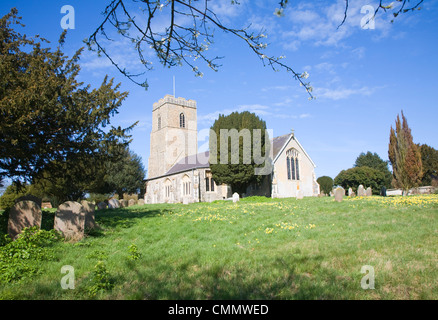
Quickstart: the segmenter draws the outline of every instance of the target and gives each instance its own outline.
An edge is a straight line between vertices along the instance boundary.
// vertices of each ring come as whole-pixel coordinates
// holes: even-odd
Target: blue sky
[[[403,108],[416,143],[424,143],[438,149],[438,110],[436,101],[438,65],[438,1],[425,0],[421,11],[402,15],[391,24],[389,15],[379,13],[373,29],[361,29],[361,21],[365,16],[360,9],[365,5],[374,5],[368,0],[351,0],[348,19],[343,26],[337,28],[343,17],[344,1],[294,1],[287,7],[282,18],[273,15],[279,1],[241,0],[239,5],[230,6],[230,0],[213,0],[210,5],[225,24],[237,27],[251,26],[254,30],[266,29],[268,47],[267,54],[287,57],[283,61],[299,72],[307,71],[316,99],[309,102],[307,92],[285,71],[275,72],[264,66],[245,44],[229,35],[215,30],[215,43],[208,49],[211,56],[225,56],[217,73],[200,63],[199,68],[204,74],[203,78],[196,77],[188,67],[165,68],[155,63],[155,69],[145,75],[150,86],[147,91],[131,82],[123,76],[104,58],[99,58],[92,52],[84,51],[80,63],[82,68],[79,80],[97,87],[106,74],[122,83],[121,90],[131,92],[111,124],[126,127],[138,120],[140,124],[134,129],[131,149],[142,157],[145,167],[149,155],[152,105],[165,95],[173,93],[173,76],[176,80],[176,96],[197,100],[198,106],[198,130],[209,128],[219,113],[248,110],[261,116],[276,136],[288,133],[294,128],[297,137],[317,166],[316,176],[330,175],[333,179],[341,170],[351,168],[360,152],[376,152],[386,161],[390,127]],[[75,9],[75,29],[68,32],[64,52],[71,56],[102,21],[101,13],[109,1],[59,0],[34,1],[30,0],[12,1],[0,1],[0,15],[4,15],[13,7],[17,7],[26,27],[19,31],[30,36],[38,34],[50,40],[55,48],[61,31],[61,6],[70,5]],[[135,51],[123,39],[115,37],[110,47],[115,58],[130,71],[139,71],[139,64]],[[199,147],[206,143],[206,139],[198,142]]]

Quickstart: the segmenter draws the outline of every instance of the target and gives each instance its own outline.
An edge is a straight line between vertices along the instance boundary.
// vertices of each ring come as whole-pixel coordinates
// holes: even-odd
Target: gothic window
[[[184,113],[181,113],[180,116],[180,128],[185,128],[185,117]]]
[[[191,193],[191,182],[190,178],[186,175],[185,175],[182,181],[182,195],[185,196],[190,195]]]
[[[170,198],[171,194],[171,182],[168,178],[165,183],[165,198]]]
[[[214,192],[215,190],[215,184],[213,179],[212,176],[211,172],[206,172],[206,176],[205,180],[206,186],[206,192]]]
[[[288,180],[300,180],[299,159],[299,154],[297,150],[295,149],[290,149],[286,152],[287,158],[287,172]]]

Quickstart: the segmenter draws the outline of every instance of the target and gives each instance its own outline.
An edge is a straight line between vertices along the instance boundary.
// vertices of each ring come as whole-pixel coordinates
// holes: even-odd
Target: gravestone
[[[139,199],[138,201],[138,205],[141,206],[145,205],[145,203],[144,199]]]
[[[97,225],[95,221],[95,204],[88,201],[84,200],[80,202],[84,208],[85,212],[85,229],[93,229],[97,227]]]
[[[385,186],[384,185],[381,189],[380,194],[381,196],[386,197],[387,195],[387,190]]]
[[[299,199],[300,200],[304,198],[303,192],[300,190],[298,190],[297,193],[296,199]]]
[[[367,197],[371,197],[372,195],[372,191],[371,187],[368,187],[366,190],[366,195]]]
[[[72,201],[67,201],[59,206],[57,211],[55,215],[54,229],[62,233],[65,238],[69,240],[79,240],[84,237],[85,217],[85,209],[80,203]]]
[[[102,210],[107,208],[107,206],[106,202],[99,202],[97,205],[98,210]]]
[[[36,203],[32,201],[28,200],[24,200],[18,202],[11,208],[9,213],[8,228],[8,233],[11,239],[15,240],[24,228],[36,226],[41,227],[42,214],[40,206]]]
[[[42,207],[42,199],[38,197],[28,194],[29,195],[22,196],[16,199],[15,198],[15,203],[17,203],[21,201],[25,201],[27,200],[35,202],[41,209]]]
[[[136,205],[136,201],[134,199],[130,199],[128,202],[128,207],[130,207]]]
[[[341,187],[339,187],[335,189],[335,201],[340,202],[342,202],[343,198],[345,194],[345,190]]]
[[[124,199],[123,199],[118,202],[120,202],[120,206],[121,208],[128,207],[128,201]]]
[[[348,196],[351,197],[352,197],[354,192],[353,191],[351,187],[348,189]]]
[[[189,200],[188,197],[183,197],[183,203],[184,205],[188,205],[189,204]]]
[[[366,196],[366,192],[363,185],[359,185],[357,192],[357,196],[360,197],[364,197]]]
[[[108,203],[109,210],[110,209],[117,209],[121,207],[119,200],[115,199],[110,199]]]
[[[234,193],[232,197],[233,201],[233,203],[235,203],[241,200],[240,199],[240,198],[238,193]]]

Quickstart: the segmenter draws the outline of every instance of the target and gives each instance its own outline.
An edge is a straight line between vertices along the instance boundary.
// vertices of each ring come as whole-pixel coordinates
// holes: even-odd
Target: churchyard
[[[87,204],[67,203],[68,208],[33,210],[27,200],[23,204],[42,228],[27,229],[13,242],[3,235],[0,244],[0,299],[438,299],[437,242],[438,218],[438,195],[420,195],[400,197],[340,197],[337,193],[335,197],[274,199],[258,197],[243,198],[238,201],[218,201],[213,203],[136,205],[123,207],[113,202],[112,208],[96,209],[93,215],[85,208]],[[80,237],[56,232],[72,221],[71,216],[78,217]],[[8,233],[8,218],[4,212],[0,214],[1,232]]]

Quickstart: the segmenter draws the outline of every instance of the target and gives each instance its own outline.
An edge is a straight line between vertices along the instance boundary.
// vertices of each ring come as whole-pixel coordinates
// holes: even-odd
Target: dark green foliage
[[[114,160],[110,160],[105,163],[105,174],[104,178],[105,186],[105,193],[118,193],[119,199],[123,199],[123,194],[138,194],[143,187],[144,189],[144,184],[145,172],[141,157],[131,151],[126,147],[120,146],[119,151],[113,157]]]
[[[317,181],[320,186],[320,190],[323,192],[327,195],[329,195],[333,188],[334,182],[332,178],[328,176],[322,176],[317,179]]]
[[[364,167],[364,166],[376,169],[383,173],[385,177],[384,185],[387,189],[391,187],[392,178],[392,174],[388,168],[388,162],[390,161],[385,161],[382,159],[380,157],[377,153],[371,153],[369,150],[366,154],[362,153],[358,156],[354,165],[354,167]]]
[[[233,191],[241,194],[246,192],[246,188],[252,183],[258,184],[262,182],[264,175],[256,175],[254,171],[258,168],[265,168],[264,172],[271,172],[271,162],[269,158],[270,142],[269,138],[266,133],[266,123],[255,114],[246,111],[241,113],[235,112],[227,116],[221,114],[211,128],[216,134],[216,138],[210,134],[210,167],[212,171],[213,179],[219,184],[225,184],[230,185]],[[221,144],[227,143],[226,139],[221,139],[221,129],[231,130],[236,129],[238,134],[243,133],[246,129],[250,136],[250,141],[246,141],[241,137],[234,139],[228,138],[228,159],[223,154],[223,158],[227,161],[221,161]],[[261,133],[261,141],[257,140],[253,129],[259,129]],[[257,164],[256,157],[267,157],[262,164]],[[238,161],[234,161],[232,157],[236,156],[237,149],[239,153]],[[258,144],[261,148],[258,152],[252,147]],[[245,159],[244,155],[248,155],[249,159]],[[217,150],[217,157],[215,152]]]
[[[3,235],[3,239],[0,242],[0,283],[6,283],[18,281],[28,278],[36,274],[41,273],[41,261],[54,260],[54,254],[50,248],[55,243],[60,241],[61,237],[59,233],[54,230],[47,231],[41,230],[37,227],[25,228],[19,237],[15,241],[11,241],[7,235]]]
[[[422,185],[427,186],[432,185],[432,181],[438,179],[438,151],[432,147],[425,144],[419,145],[421,156],[423,168],[423,172]]]
[[[342,170],[337,176],[334,180],[334,184],[342,187],[346,190],[351,187],[355,193],[357,189],[361,183],[365,188],[371,187],[373,191],[373,194],[379,194],[381,188],[384,184],[385,180],[384,174],[379,170],[368,167],[355,167],[347,170]]]
[[[83,49],[79,50],[69,59],[61,50],[66,34],[61,35],[58,48],[54,51],[44,47],[49,42],[37,36],[33,38],[18,33],[13,27],[22,25],[15,8],[0,20],[0,123],[0,177],[8,177],[17,181],[49,180],[47,188],[63,201],[77,198],[84,194],[84,185],[90,184],[103,161],[107,159],[106,151],[113,145],[121,143],[128,144],[130,137],[126,134],[133,126],[126,129],[109,127],[111,118],[115,115],[128,93],[119,91],[120,84],[114,85],[113,80],[105,77],[100,87],[96,89],[77,81],[80,68],[78,62]],[[59,190],[52,190],[58,185],[60,190],[65,190],[64,194],[59,195]]]

